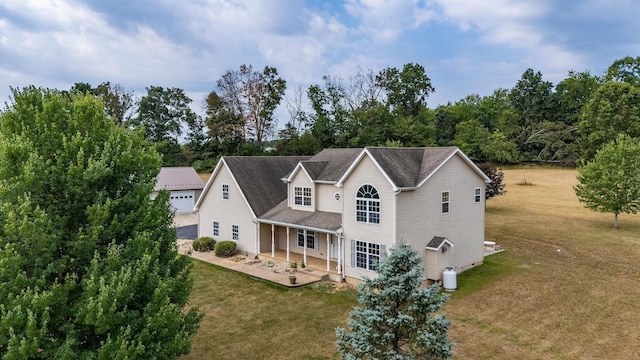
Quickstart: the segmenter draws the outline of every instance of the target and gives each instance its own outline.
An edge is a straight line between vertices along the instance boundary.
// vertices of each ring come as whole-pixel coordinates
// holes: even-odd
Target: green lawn
[[[450,336],[457,345],[454,354],[459,359],[640,359],[640,229],[640,215],[620,215],[620,229],[613,229],[613,215],[594,213],[583,208],[571,189],[575,182],[575,170],[525,168],[504,171],[508,194],[488,201],[486,238],[506,247],[506,251],[486,258],[484,265],[458,276],[458,289],[444,308],[452,323]],[[206,313],[190,354],[183,359],[336,359],[334,327],[344,326],[351,307],[356,304],[354,292],[334,291],[329,285],[290,290],[266,283],[195,260],[195,286],[191,302]],[[520,186],[524,181],[532,186]]]

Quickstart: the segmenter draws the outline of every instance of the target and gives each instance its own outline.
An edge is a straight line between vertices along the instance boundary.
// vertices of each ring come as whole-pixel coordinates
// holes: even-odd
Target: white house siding
[[[239,225],[239,233],[238,250],[254,253],[257,230],[251,213],[240,191],[236,185],[227,167],[222,162],[218,165],[221,167],[215,176],[205,197],[199,205],[198,224],[198,232],[199,236],[209,236],[214,237],[217,241],[232,240],[232,225]],[[229,184],[229,199],[225,201],[222,197],[222,184]],[[213,236],[213,221],[219,221],[220,236]]]
[[[426,252],[425,245],[435,236],[444,236],[453,243],[454,247],[450,249],[450,266],[456,267],[458,272],[482,263],[483,259],[484,223],[484,194],[485,184],[483,179],[476,173],[458,156],[454,156],[435,173],[422,187],[414,191],[401,192],[398,196],[398,240],[410,244],[424,256]],[[441,195],[443,191],[450,191],[450,212],[446,214],[441,214]],[[474,188],[482,188],[481,203],[474,203]],[[443,270],[447,265],[442,264]]]
[[[357,240],[371,242],[383,245],[389,250],[393,241],[393,201],[394,193],[391,185],[369,157],[365,156],[349,176],[344,183],[343,188],[344,209],[343,218],[345,262],[345,275],[349,277],[360,278],[364,275],[370,277],[375,277],[375,272],[353,267],[351,263],[351,240]],[[380,197],[380,224],[360,223],[355,220],[356,215],[355,204],[358,189],[365,184],[372,184],[377,190]]]
[[[307,175],[304,170],[300,169],[295,175],[291,182],[288,186],[289,197],[288,198],[290,207],[295,210],[313,211],[316,203],[315,196],[315,190],[313,184],[311,180]],[[311,206],[303,206],[295,204],[295,187],[306,187],[311,188]]]
[[[316,184],[315,189],[316,196],[315,199],[317,207],[317,211],[331,212],[336,213],[342,213],[343,209],[343,202],[342,189],[335,186],[331,184]],[[339,200],[336,200],[336,194],[340,195],[339,196]]]

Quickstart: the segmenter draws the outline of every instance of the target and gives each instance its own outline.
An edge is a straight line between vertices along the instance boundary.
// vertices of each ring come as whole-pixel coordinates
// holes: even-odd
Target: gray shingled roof
[[[264,214],[260,219],[261,221],[278,223],[281,224],[288,224],[315,229],[329,230],[334,232],[341,228],[342,215],[338,213],[316,211],[316,212],[303,211],[299,210],[294,210],[288,207],[286,199]]]
[[[425,246],[428,248],[439,249],[444,243],[444,242],[449,240],[444,237],[436,236],[434,236],[430,242]]]
[[[367,147],[367,149],[394,184],[398,187],[415,187],[437,168],[447,158],[457,151],[457,148],[453,147],[411,148],[397,148]]]
[[[287,198],[287,187],[281,180],[284,176],[292,171],[299,162],[310,158],[307,156],[283,156],[267,157],[239,156],[237,157],[223,157],[225,161],[245,196],[250,206],[253,210],[256,216],[259,217],[282,201]]]
[[[310,163],[320,163],[325,162],[326,164],[316,176],[313,180],[328,181],[337,182],[342,176],[360,153],[363,148],[331,148],[323,150],[310,159],[308,162],[305,162],[305,170]]]
[[[314,181],[338,182],[364,149],[358,148],[336,148],[324,150],[312,157],[304,156],[268,157],[223,157],[225,161],[257,217],[266,221],[287,224],[296,224],[300,226],[335,231],[341,227],[341,215],[336,213],[298,211],[287,207],[287,186],[281,180],[290,175],[299,163]],[[367,147],[366,149],[389,177],[396,187],[403,188],[416,187],[438,168],[444,161],[459,150],[454,147],[426,148],[399,148]]]
[[[171,191],[184,190],[199,190],[204,188],[204,184],[199,176],[193,167],[161,167],[154,189],[156,191],[164,189]]]
[[[300,163],[302,166],[309,175],[313,180],[318,179],[323,169],[324,169],[328,162],[326,161],[304,161]]]

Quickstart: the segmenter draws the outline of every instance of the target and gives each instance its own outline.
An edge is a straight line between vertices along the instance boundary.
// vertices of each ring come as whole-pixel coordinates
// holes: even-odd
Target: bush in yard
[[[203,252],[207,252],[215,250],[216,240],[210,237],[201,237],[193,241],[192,246],[195,251]]]
[[[237,249],[237,245],[235,241],[222,241],[217,243],[215,247],[215,255],[219,257],[230,257],[236,254]]]
[[[216,240],[210,237],[204,236],[206,237],[202,237],[198,238],[202,243],[205,250],[203,251],[213,251],[215,248],[217,242],[216,241]]]

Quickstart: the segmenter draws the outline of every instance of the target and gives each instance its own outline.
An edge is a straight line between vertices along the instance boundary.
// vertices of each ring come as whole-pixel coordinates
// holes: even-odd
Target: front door
[[[329,237],[330,245],[329,250],[330,248],[330,258],[337,259],[338,255],[338,251],[337,238],[330,234],[327,236]]]

